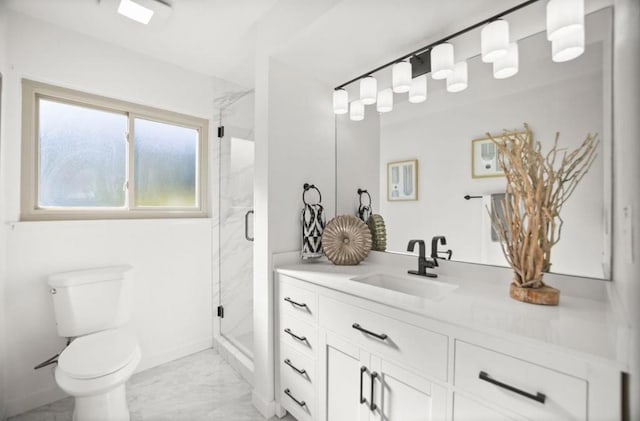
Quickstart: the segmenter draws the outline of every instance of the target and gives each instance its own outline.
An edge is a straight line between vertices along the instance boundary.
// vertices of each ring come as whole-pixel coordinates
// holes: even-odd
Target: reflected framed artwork
[[[499,163],[498,150],[492,139],[487,137],[472,140],[472,178],[500,177],[504,176],[504,172]]]
[[[418,200],[418,159],[412,159],[414,160],[396,161],[387,163],[387,201],[413,201]]]

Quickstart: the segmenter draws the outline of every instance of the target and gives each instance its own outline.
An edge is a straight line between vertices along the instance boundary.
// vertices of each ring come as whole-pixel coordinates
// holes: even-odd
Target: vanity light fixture
[[[468,67],[466,61],[462,61],[455,64],[453,72],[446,80],[447,91],[452,93],[459,92],[465,90],[468,86]]]
[[[353,121],[360,121],[364,119],[365,111],[365,107],[363,103],[359,100],[355,100],[351,102],[350,107],[350,119]]]
[[[546,12],[547,40],[554,41],[567,36],[571,37],[571,33],[578,29],[584,30],[584,0],[551,0],[547,3]]]
[[[419,103],[424,102],[427,98],[427,79],[426,74],[423,74],[412,79],[412,80],[409,92],[409,102],[414,103]]]
[[[509,25],[506,20],[498,19],[486,25],[481,31],[481,49],[482,61],[486,63],[493,63],[494,61],[507,54],[509,46]]]
[[[382,90],[378,93],[377,104],[377,111],[381,113],[390,112],[393,108],[393,92],[391,88],[386,89]]]
[[[507,54],[493,62],[493,72],[494,78],[499,79],[504,79],[510,77],[514,75],[518,72],[519,68],[519,55],[518,46],[517,42],[511,42]]]
[[[552,40],[552,60],[555,62],[565,62],[578,57],[584,52],[585,46],[585,35],[583,27],[577,27],[572,30],[564,34],[562,37]]]
[[[336,89],[333,93],[333,109],[335,114],[345,114],[349,111],[348,94],[347,90],[341,89]]]
[[[376,95],[372,92],[377,88],[377,81],[370,75],[392,66],[392,92],[397,93],[409,92],[409,101],[413,103],[423,102],[426,98],[426,74],[430,72],[433,79],[446,79],[447,92],[460,92],[468,87],[468,67],[466,61],[455,63],[454,46],[448,41],[481,27],[481,61],[493,63],[493,75],[497,79],[509,78],[519,72],[519,54],[517,42],[510,42],[509,24],[503,17],[541,0],[528,0],[509,9],[467,27],[374,69],[335,88],[334,97],[334,110],[335,114],[346,113],[348,98],[347,92],[339,93],[343,88],[359,80],[361,100],[350,102],[350,118],[356,121],[364,119],[364,105],[384,101],[377,107],[379,112],[391,111],[393,104],[393,95],[385,90]],[[554,62],[564,62],[580,56],[585,50],[584,0],[549,0],[546,7],[547,38],[552,41],[552,58]]]
[[[412,71],[412,67],[410,62],[406,61],[401,61],[396,63],[392,67],[392,82],[393,92],[397,93],[401,93],[408,92],[410,88],[411,83]]]
[[[430,54],[431,64],[431,73],[433,79],[445,79],[453,73],[455,64],[454,63],[454,49],[452,44],[448,43],[443,43],[433,47]]]
[[[372,76],[370,75],[360,80],[360,100],[363,104],[368,105],[374,104],[376,102],[377,92],[377,80]]]

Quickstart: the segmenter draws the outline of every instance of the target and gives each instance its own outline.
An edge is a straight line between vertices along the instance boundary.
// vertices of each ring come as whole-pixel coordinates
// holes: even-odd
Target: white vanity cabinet
[[[408,369],[401,367],[386,359],[372,354],[363,348],[350,342],[330,331],[323,329],[319,366],[321,371],[320,386],[319,405],[319,419],[332,421],[353,420],[403,420],[410,421],[445,420],[446,415],[447,393],[446,388],[430,381]]]
[[[440,421],[568,420],[612,421],[621,419],[621,372],[616,366],[581,354],[524,341],[516,337],[509,339],[491,336],[467,327],[429,319],[386,304],[355,296],[324,284],[276,273],[278,289],[278,319],[276,323],[280,339],[276,354],[278,362],[276,381],[278,403],[298,420],[341,421]]]
[[[280,405],[300,421],[307,420],[348,421],[363,420],[442,421],[446,420],[447,388],[429,379],[447,380],[448,337],[340,301],[325,297],[309,289],[310,285],[282,275],[279,277],[278,310],[279,349],[278,356],[278,392]]]

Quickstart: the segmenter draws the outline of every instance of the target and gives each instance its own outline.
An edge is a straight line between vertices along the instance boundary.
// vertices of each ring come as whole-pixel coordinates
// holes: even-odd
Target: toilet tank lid
[[[89,269],[53,274],[48,277],[48,282],[49,286],[57,288],[62,287],[67,287],[91,283],[123,279],[124,273],[132,269],[132,265],[120,265],[116,266]]]

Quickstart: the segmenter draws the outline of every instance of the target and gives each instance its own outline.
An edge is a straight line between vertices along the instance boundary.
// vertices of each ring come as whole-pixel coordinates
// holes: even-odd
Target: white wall
[[[630,387],[628,395],[631,413],[627,419],[640,420],[640,339],[640,242],[640,141],[640,119],[640,84],[637,77],[640,72],[640,30],[638,26],[640,19],[640,3],[636,0],[617,0],[615,4],[614,61],[614,181],[614,223],[613,284],[628,316],[632,330],[630,353]],[[632,209],[632,217],[625,218],[625,208]]]
[[[327,85],[309,77],[292,67],[271,58],[269,65],[269,206],[270,245],[273,254],[301,249],[301,236],[300,213],[303,205],[302,198],[303,184],[307,182],[316,186],[322,192],[322,202],[327,222],[335,215],[334,138],[334,122],[331,104],[331,88]]]
[[[6,237],[4,229],[0,229],[0,420],[4,419],[5,414],[6,383],[6,346],[5,315],[2,309],[4,307],[5,297],[6,261]],[[5,41],[6,37],[6,14],[3,3],[0,3],[0,72],[3,76],[6,71],[6,61],[5,57],[6,49]],[[5,119],[4,115],[5,107],[5,96],[0,90],[0,175],[4,167],[4,155],[2,152],[5,135]],[[4,198],[4,188],[0,178],[0,198]],[[4,219],[4,209],[0,205],[0,224]]]
[[[136,304],[132,322],[138,333],[144,354],[139,370],[212,346],[212,219],[176,221],[171,220],[47,222],[15,223],[19,218],[20,176],[20,79],[24,77],[88,92],[206,118],[212,118],[214,95],[230,88],[222,81],[182,69],[103,42],[16,14],[10,13],[8,22],[7,47],[7,70],[5,74],[4,120],[1,157],[3,195],[0,201],[6,225],[2,230],[7,237],[8,263],[6,285],[7,351],[7,411],[10,416],[60,397],[49,367],[36,372],[31,367],[61,350],[63,340],[56,337],[45,277],[51,272],[128,262],[134,266]],[[211,164],[211,172],[218,168]]]
[[[471,175],[471,139],[486,137],[486,133],[498,134],[504,129],[522,129],[525,121],[532,128],[534,140],[542,142],[544,152],[552,146],[556,131],[560,133],[560,146],[572,149],[580,145],[588,133],[597,133],[601,141],[596,161],[562,211],[564,222],[561,240],[554,248],[552,256],[553,272],[604,278],[602,262],[608,256],[603,243],[605,199],[604,145],[612,142],[603,119],[607,110],[603,84],[607,79],[602,67],[609,63],[608,50],[600,41],[589,44],[582,57],[567,63],[553,63],[549,57],[549,45],[543,33],[520,41],[520,72],[512,78],[500,81],[493,78],[490,65],[482,63],[479,57],[469,58],[469,87],[463,92],[454,94],[446,92],[443,81],[429,80],[429,99],[422,104],[412,104],[401,98],[392,112],[381,115],[380,187],[381,209],[388,231],[388,250],[405,251],[408,240],[415,238],[429,239],[435,235],[446,235],[454,260],[491,264],[507,265],[498,243],[490,241],[491,227],[483,200],[463,200],[464,195],[488,195],[505,191],[505,177],[473,179]],[[419,164],[419,200],[411,202],[389,202],[386,197],[387,179],[386,162],[418,158]],[[578,252],[576,245],[583,245]]]
[[[273,350],[275,334],[273,330],[273,285],[271,259],[272,253],[299,250],[301,245],[300,213],[303,205],[301,196],[304,182],[315,184],[321,191],[327,221],[334,216],[335,209],[334,142],[334,121],[331,104],[331,88],[298,70],[275,59],[259,55],[257,62],[256,85],[256,157],[254,195],[255,210],[254,289],[254,348],[255,386],[253,400],[259,410],[266,416],[273,415],[274,391],[273,387],[274,371]]]

